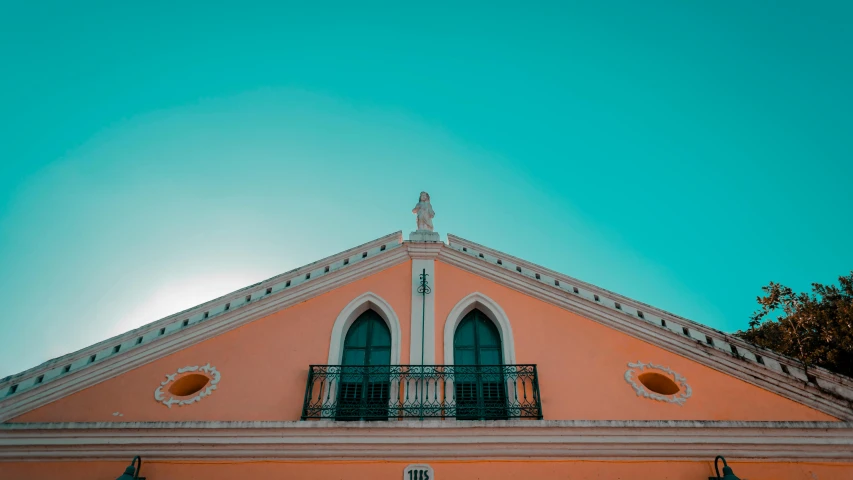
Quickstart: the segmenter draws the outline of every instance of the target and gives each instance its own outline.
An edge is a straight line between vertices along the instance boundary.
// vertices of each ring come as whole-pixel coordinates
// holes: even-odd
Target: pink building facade
[[[853,479],[853,380],[816,368],[805,370],[797,361],[759,348],[708,327],[450,234],[446,242],[415,233],[408,242],[397,232],[307,265],[4,379],[0,384],[0,479],[111,479],[119,476],[135,455],[143,458],[141,476],[153,480],[170,479],[313,478],[430,480],[536,478],[608,479],[625,478],[705,479],[714,476],[714,457],[723,454],[738,477],[750,479]]]

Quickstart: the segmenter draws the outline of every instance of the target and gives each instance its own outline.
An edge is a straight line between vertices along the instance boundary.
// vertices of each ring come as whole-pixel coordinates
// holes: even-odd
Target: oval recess
[[[629,369],[625,372],[624,378],[635,391],[638,396],[664,402],[677,404],[681,406],[692,394],[692,389],[684,377],[665,366],[649,363],[638,362],[634,363],[628,362]]]
[[[170,385],[168,392],[176,396],[190,396],[202,390],[211,380],[211,378],[205,375],[197,373],[193,373],[180,377]]]
[[[667,376],[657,372],[648,372],[638,375],[639,381],[648,389],[653,392],[663,395],[674,395],[680,391],[679,387],[672,379]]]
[[[221,376],[219,371],[208,363],[202,366],[187,366],[179,369],[174,373],[166,375],[166,379],[154,390],[154,399],[170,408],[174,405],[183,406],[197,402],[210,395],[216,390]]]

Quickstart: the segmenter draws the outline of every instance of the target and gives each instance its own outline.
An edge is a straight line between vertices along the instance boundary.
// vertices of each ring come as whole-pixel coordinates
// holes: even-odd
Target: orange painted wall
[[[435,274],[436,358],[443,359],[444,324],[450,311],[465,296],[478,291],[498,303],[509,318],[513,331],[517,364],[538,364],[544,419],[556,420],[571,419],[651,420],[668,419],[718,420],[837,420],[832,417],[617,331],[605,326],[442,262],[436,262]],[[624,378],[628,362],[649,362],[667,366],[684,376],[693,391],[692,396],[681,406],[638,397]]]
[[[301,414],[309,364],[323,364],[327,362],[332,327],[341,310],[356,297],[368,291],[375,293],[387,301],[401,320],[402,345],[400,358],[408,358],[411,263],[404,263],[352,283],[195,345],[17,417],[12,422],[178,421],[201,420],[298,420]],[[222,373],[217,391],[194,405],[168,408],[154,400],[154,391],[167,375],[186,365],[203,365],[209,362]],[[113,412],[121,412],[123,417],[113,416]]]
[[[549,420],[580,419],[648,420],[669,419],[730,420],[836,420],[827,415],[577,315],[436,260],[435,281],[436,359],[443,359],[444,324],[451,309],[466,295],[479,291],[500,304],[512,322],[518,363],[537,363],[544,416]],[[352,299],[370,290],[389,302],[400,321],[402,334],[401,357],[404,362],[409,358],[411,297],[411,263],[405,263],[347,285],[161,359],[17,417],[12,422],[245,420],[298,420],[301,413],[308,365],[326,363],[332,326],[339,313]],[[154,390],[166,375],[183,366],[209,363],[223,374],[217,391],[197,404],[169,409],[153,399]],[[666,365],[686,377],[694,392],[683,407],[638,397],[624,379],[627,363],[639,361]]]
[[[704,480],[713,474],[713,462],[680,462],[676,461],[642,462],[565,461],[506,461],[502,462],[429,462],[435,472],[435,480],[471,480],[480,479],[497,480],[540,479],[604,480],[628,479],[635,480]],[[420,458],[408,462],[262,462],[243,463],[223,462],[179,463],[159,462],[144,462],[141,474],[151,480],[236,480],[269,478],[295,480],[321,479],[370,480],[400,480],[406,464],[424,462]],[[60,478],[64,480],[115,480],[129,462],[44,462],[0,463],[0,477],[4,480],[44,480]],[[738,477],[753,480],[839,480],[853,478],[853,465],[840,463],[755,463],[734,461],[730,463]]]

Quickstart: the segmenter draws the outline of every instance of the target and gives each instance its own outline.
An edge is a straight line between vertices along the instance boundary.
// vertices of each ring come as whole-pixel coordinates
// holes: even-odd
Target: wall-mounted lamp
[[[126,467],[125,472],[116,480],[145,480],[145,477],[140,477],[141,467],[142,461],[140,456],[135,456],[130,466]]]
[[[721,456],[716,456],[714,464],[717,477],[709,477],[709,480],[741,480],[733,474],[732,468],[727,465],[725,458]],[[721,478],[718,464],[718,460],[722,460],[724,465],[723,471],[723,475]]]

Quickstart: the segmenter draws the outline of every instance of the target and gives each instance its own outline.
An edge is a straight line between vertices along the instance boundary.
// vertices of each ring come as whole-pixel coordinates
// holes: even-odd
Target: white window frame
[[[388,302],[372,292],[367,292],[353,299],[340,313],[334,323],[331,334],[330,344],[327,365],[341,365],[346,334],[351,326],[360,315],[369,309],[373,309],[384,320],[390,331],[392,344],[390,359],[391,365],[399,365],[401,357],[400,347],[401,343],[401,329],[399,320],[395,312]]]
[[[484,313],[497,327],[501,337],[503,360],[504,364],[511,365],[516,364],[516,359],[512,329],[509,319],[505,312],[494,300],[479,292],[474,292],[465,297],[457,303],[450,312],[446,320],[444,328],[444,365],[454,365],[454,340],[455,330],[463,318],[475,308]]]

